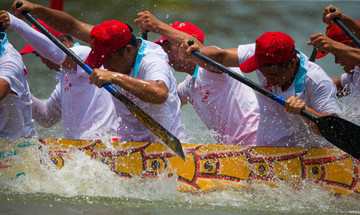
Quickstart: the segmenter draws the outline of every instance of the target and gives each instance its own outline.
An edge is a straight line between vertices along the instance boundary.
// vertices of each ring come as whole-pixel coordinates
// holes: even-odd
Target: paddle
[[[338,117],[330,115],[329,116],[319,117],[312,114],[305,110],[301,110],[301,115],[309,119],[315,123],[319,129],[323,137],[336,146],[349,154],[357,159],[360,159],[360,127],[348,121]],[[271,92],[267,90],[258,84],[246,78],[217,62],[202,54],[198,51],[193,51],[192,54],[206,63],[216,68],[220,71],[225,73],[231,77],[243,83],[266,96],[285,106],[286,100],[278,95]],[[187,42],[190,46],[194,44],[194,41],[190,40]]]
[[[175,152],[179,156],[185,161],[185,157],[179,140],[162,126],[142,110],[138,106],[125,96],[118,92],[112,85],[108,84],[104,84],[103,87],[124,104],[128,108],[130,112],[136,116],[139,121],[140,121],[160,139],[167,146]],[[23,11],[23,15],[35,26],[53,42],[73,60],[89,74],[94,70],[89,66],[81,59],[76,55],[53,35],[34,18],[29,12]],[[16,7],[18,8],[22,6],[22,2],[20,1],[16,3]]]
[[[315,48],[313,48],[313,50],[309,60],[312,62],[315,62],[317,54],[317,52]]]
[[[3,25],[1,21],[0,22],[0,43],[3,39],[4,38],[4,34],[1,33],[4,32],[5,28],[4,30]]]
[[[145,40],[149,39],[148,38],[148,32],[150,31],[144,31],[146,32],[142,31],[142,38]]]
[[[345,32],[350,39],[352,39],[355,44],[360,48],[360,40],[356,37],[355,36],[340,20],[336,17],[332,19],[338,26],[340,28]],[[315,48],[314,48],[310,58],[310,61],[314,62],[316,58],[317,53]],[[333,7],[331,8],[330,9],[331,14],[337,10]]]
[[[337,24],[340,29],[344,31],[349,38],[360,48],[360,40],[357,38],[355,36],[340,20],[336,17],[332,19],[334,20],[333,21]],[[331,9],[330,7],[330,12],[332,13],[336,11],[336,10],[333,6]]]

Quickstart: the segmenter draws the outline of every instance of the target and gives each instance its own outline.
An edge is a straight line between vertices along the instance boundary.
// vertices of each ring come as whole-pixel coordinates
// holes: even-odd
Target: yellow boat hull
[[[25,141],[23,146],[8,150],[4,147],[0,149],[0,167],[1,175],[6,176],[11,179],[15,179],[22,175],[26,175],[28,171],[34,171],[35,165],[47,163],[33,155],[25,155],[24,149],[31,146],[36,150],[38,149],[49,156],[51,165],[55,165],[60,169],[66,164],[64,160],[69,155],[69,151],[75,148],[82,151],[93,159],[103,163],[119,176],[128,177],[140,176],[146,178],[155,178],[160,174],[177,175],[179,191],[201,191],[221,189],[229,187],[241,187],[259,183],[274,186],[279,182],[299,183],[305,181],[312,181],[323,185],[335,193],[347,194],[352,193],[359,193],[360,189],[359,176],[359,161],[340,150],[333,149],[301,148],[257,147],[230,145],[182,144],[185,155],[186,161],[177,156],[165,146],[159,143],[127,142],[111,142],[110,148],[100,141],[91,141],[56,139],[42,139],[40,143],[30,143]],[[27,165],[19,166],[17,159],[23,160]]]

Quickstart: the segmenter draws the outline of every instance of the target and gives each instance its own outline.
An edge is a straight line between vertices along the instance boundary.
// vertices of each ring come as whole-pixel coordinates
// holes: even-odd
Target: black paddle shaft
[[[326,139],[331,143],[349,154],[354,157],[360,160],[360,127],[348,121],[338,117],[331,115],[320,117],[314,115],[307,111],[303,109],[300,114],[305,117],[312,121],[316,124],[322,135]],[[214,67],[220,71],[225,73],[248,86],[283,105],[285,105],[286,100],[276,94],[273,93],[256,83],[244,77],[219,63],[202,54],[198,51],[193,51],[192,54],[206,63]],[[193,45],[195,41],[189,40],[188,45]]]
[[[336,17],[332,20],[338,25],[338,27],[342,30],[346,33],[346,34],[355,44],[359,49],[360,47],[360,40],[356,37],[355,36],[340,20]],[[330,8],[330,10],[331,13],[336,11],[337,10],[334,7]]]
[[[312,62],[315,62],[317,54],[317,52],[315,48],[314,47],[309,60]]]
[[[142,31],[142,39],[147,40],[148,40],[148,32],[150,31],[144,31],[146,32]]]
[[[0,33],[4,32],[5,29],[3,28],[3,24],[0,20]],[[4,34],[0,34],[0,42],[3,40],[4,36]]]

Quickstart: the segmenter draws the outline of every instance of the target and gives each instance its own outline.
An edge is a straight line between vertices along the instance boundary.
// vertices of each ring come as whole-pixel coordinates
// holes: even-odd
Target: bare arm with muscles
[[[25,0],[20,1],[24,4],[20,8],[16,8],[16,4],[19,0],[15,0],[12,6],[13,14],[21,19],[23,17],[22,12],[25,11],[29,12],[32,15],[40,19],[47,24],[56,30],[63,33],[73,36],[78,39],[88,43],[90,43],[89,35],[91,30],[92,30],[93,26],[80,21],[76,19],[70,15],[62,11],[52,9],[36,4],[31,3]]]

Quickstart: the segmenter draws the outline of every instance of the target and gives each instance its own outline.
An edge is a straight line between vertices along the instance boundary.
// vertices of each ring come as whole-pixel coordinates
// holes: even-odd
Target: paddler
[[[23,1],[23,6],[18,9],[16,9],[16,0],[13,5],[14,14],[21,17],[21,11],[28,11],[34,16],[39,18],[49,25],[60,31],[91,44],[91,52],[87,57],[85,62],[95,70],[90,76],[90,82],[99,87],[106,83],[116,85],[117,90],[133,101],[133,102],[174,135],[182,142],[186,142],[187,139],[184,126],[181,115],[180,105],[180,100],[176,92],[176,81],[169,66],[167,55],[159,45],[136,37],[132,34],[132,30],[130,26],[117,20],[106,21],[99,25],[95,26],[84,23],[61,11],[58,11],[25,1]],[[116,112],[121,121],[117,129],[120,140],[133,141],[137,141],[158,142],[160,140],[132,114],[118,99],[112,98],[115,105]],[[99,69],[103,65],[104,69]]]
[[[93,85],[89,84],[88,78],[88,74],[75,64],[71,59],[43,34],[34,29],[35,26],[31,27],[21,20],[10,14],[5,11],[0,11],[0,17],[3,22],[5,27],[15,31],[23,37],[25,41],[29,43],[19,54],[33,53],[41,58],[42,63],[46,65],[49,69],[59,72],[58,76],[59,81],[49,99],[45,103],[32,95],[33,106],[33,119],[45,127],[50,127],[62,119],[62,127],[64,134],[67,139],[93,139],[116,134],[116,113],[112,102],[111,95],[103,89],[100,89]],[[52,29],[40,20],[38,21],[83,60],[90,54],[90,48],[77,43],[69,36],[58,32]]]
[[[317,126],[308,120],[299,116],[300,112],[304,108],[311,113],[317,116],[336,115],[340,112],[336,95],[336,88],[330,77],[328,77],[321,67],[309,61],[305,55],[296,49],[294,40],[289,36],[281,32],[267,32],[257,39],[255,44],[243,45],[239,45],[238,48],[228,49],[219,49],[211,47],[202,47],[201,49],[196,45],[189,47],[186,39],[182,45],[187,51],[182,51],[186,58],[202,66],[207,66],[201,61],[191,55],[191,50],[197,50],[226,66],[240,66],[240,70],[245,73],[256,71],[260,84],[265,88],[274,93],[286,99],[286,103],[285,108],[276,102],[261,94],[258,94],[259,105],[260,109],[260,118],[257,139],[257,145],[262,146],[297,147],[329,147],[332,145],[323,138],[314,133],[319,133]]]
[[[217,140],[217,144],[225,144],[256,145],[256,132],[258,127],[259,111],[257,99],[255,94],[251,88],[222,73],[215,72],[206,68],[200,67],[189,61],[185,61],[179,58],[178,54],[178,50],[184,38],[192,38],[199,46],[203,46],[205,34],[196,26],[191,23],[185,22],[176,22],[171,25],[166,24],[156,18],[148,10],[137,14],[138,18],[134,21],[141,27],[144,32],[149,31],[160,34],[162,38],[155,42],[161,45],[169,57],[170,64],[176,71],[188,73],[186,79],[177,86],[177,92],[181,100],[182,105],[191,103],[198,115]],[[238,72],[242,74],[238,68],[231,68]]]
[[[0,22],[0,97],[0,138],[4,138],[7,140],[12,141],[22,137],[32,137],[35,133],[32,118],[32,111],[29,87],[27,80],[27,71],[19,53],[9,42],[6,34],[2,29],[7,27],[4,23]]]
[[[328,25],[326,29],[326,36],[320,33],[311,36],[308,45],[313,45],[315,49],[319,52],[316,58],[321,58],[327,55],[328,53],[332,53],[335,57],[335,63],[340,64],[343,68],[345,72],[340,78],[332,78],[338,90],[338,96],[341,97],[350,94],[357,94],[360,90],[360,49],[355,44],[332,20],[336,17],[348,27],[351,32],[355,32],[355,35],[360,39],[360,22],[342,13],[340,10],[331,4],[325,8],[323,14],[323,21]],[[330,8],[335,8],[335,12],[330,13]]]

